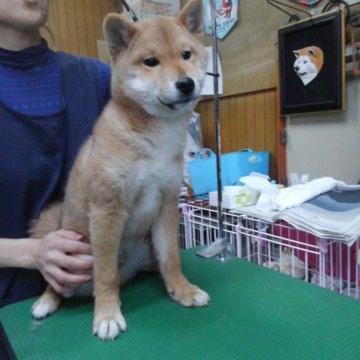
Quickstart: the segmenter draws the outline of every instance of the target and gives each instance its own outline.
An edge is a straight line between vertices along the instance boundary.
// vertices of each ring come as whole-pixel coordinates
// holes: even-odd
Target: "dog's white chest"
[[[150,159],[146,159],[139,161],[134,165],[133,172],[133,180],[128,184],[128,188],[131,193],[131,197],[134,203],[128,205],[130,215],[127,228],[127,232],[131,233],[137,236],[147,231],[151,224],[156,218],[167,197],[171,193],[178,192],[182,177],[182,164],[175,161],[171,153],[159,153]]]

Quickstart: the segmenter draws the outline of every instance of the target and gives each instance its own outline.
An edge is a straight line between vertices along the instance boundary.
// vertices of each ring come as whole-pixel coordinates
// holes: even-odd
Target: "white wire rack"
[[[271,223],[244,215],[240,215],[224,208],[224,233],[233,246],[236,256],[252,262],[334,291],[360,299],[359,263],[360,239],[350,247],[345,244],[337,242],[332,242],[309,233],[297,230],[285,222],[279,222]],[[180,240],[180,246],[185,249],[197,246],[208,246],[218,237],[218,226],[217,209],[209,206],[209,201],[205,198],[192,200],[187,200],[180,204],[181,213],[179,230]]]

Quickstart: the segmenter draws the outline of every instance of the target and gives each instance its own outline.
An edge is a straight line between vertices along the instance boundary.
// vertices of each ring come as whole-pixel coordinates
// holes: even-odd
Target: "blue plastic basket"
[[[243,185],[239,180],[240,177],[249,175],[252,171],[266,175],[269,175],[269,152],[262,151],[260,152],[256,152],[250,149],[246,149],[235,152],[221,154],[221,176],[222,186],[233,185]],[[209,149],[205,149],[198,153],[193,161],[187,164],[190,180],[194,195],[202,194],[217,190],[216,158],[216,154]],[[201,158],[201,156],[205,152],[209,156],[205,158]]]

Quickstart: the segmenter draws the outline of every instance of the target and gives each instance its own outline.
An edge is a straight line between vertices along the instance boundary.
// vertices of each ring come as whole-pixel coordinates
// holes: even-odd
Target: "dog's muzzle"
[[[160,97],[158,99],[160,103],[166,106],[171,110],[175,110],[178,105],[189,103],[195,101],[199,97],[195,93],[196,86],[194,80],[190,77],[184,77],[179,78],[175,83],[175,87],[178,92],[178,96],[171,101],[166,101]]]

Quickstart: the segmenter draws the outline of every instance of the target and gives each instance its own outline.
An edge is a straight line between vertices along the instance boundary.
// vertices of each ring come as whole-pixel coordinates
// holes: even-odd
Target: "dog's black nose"
[[[176,88],[184,94],[188,94],[192,93],[195,87],[195,84],[192,78],[188,77],[183,77],[176,81]]]
[[[298,71],[300,69],[298,68],[300,67],[296,66],[294,67],[295,71]]]

